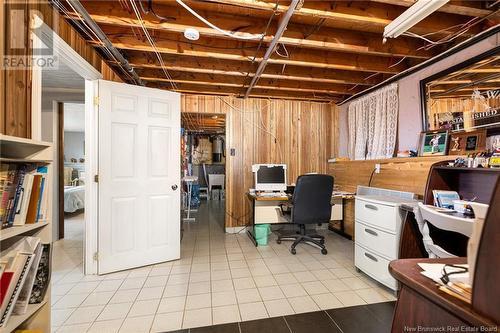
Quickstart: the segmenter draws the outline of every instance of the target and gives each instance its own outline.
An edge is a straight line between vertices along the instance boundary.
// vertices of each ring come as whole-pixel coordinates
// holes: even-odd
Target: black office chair
[[[292,223],[299,225],[301,233],[278,236],[277,243],[279,244],[284,240],[293,240],[290,250],[292,254],[296,254],[296,246],[302,242],[317,246],[321,249],[321,253],[327,255],[327,250],[324,244],[324,237],[316,234],[310,235],[306,234],[306,224],[316,224],[329,223],[331,216],[331,201],[333,189],[333,177],[328,175],[316,174],[299,176],[290,202],[281,206],[281,211],[284,217]]]

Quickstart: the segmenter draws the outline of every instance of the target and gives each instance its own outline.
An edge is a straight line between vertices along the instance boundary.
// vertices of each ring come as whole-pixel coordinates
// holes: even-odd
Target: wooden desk
[[[500,169],[476,168],[470,168],[448,167],[448,161],[442,161],[432,165],[429,172],[423,202],[423,204],[434,205],[433,190],[446,190],[455,191],[459,194],[461,198],[470,199],[474,197],[476,202],[488,204],[493,204],[495,200],[492,200],[497,184],[500,178]],[[405,218],[402,227],[400,242],[400,258],[424,258],[429,256],[423,243],[421,234],[414,216],[413,209],[409,207],[402,206],[401,208],[405,214]],[[428,224],[430,235],[434,243],[440,246],[447,251],[459,256],[466,256],[468,238],[460,234],[441,230],[435,227],[431,224]]]
[[[455,332],[476,332],[475,328],[496,328],[498,323],[474,310],[472,305],[440,291],[434,282],[420,273],[421,270],[417,263],[431,263],[460,264],[466,263],[466,258],[449,258],[447,259],[405,259],[392,261],[389,266],[389,271],[400,283],[400,289],[393,319],[392,333],[411,332],[414,327],[418,332],[418,328],[435,328],[436,333],[440,327],[445,327],[439,332],[451,332],[458,328]]]
[[[399,259],[422,258],[428,258],[428,254],[425,248],[419,228],[418,224],[416,220],[413,206],[405,204],[402,204],[399,209],[404,215],[403,224],[401,230],[400,242],[399,249]]]
[[[355,207],[354,195],[345,195],[341,196],[332,196],[332,204],[335,204],[332,207],[332,215],[331,220],[329,224],[329,230],[333,231],[346,238],[350,240],[354,240],[354,205]],[[336,207],[337,205],[339,211],[335,212]]]
[[[256,247],[257,243],[255,238],[254,227],[257,224],[269,224],[290,223],[282,216],[281,211],[280,204],[285,203],[289,200],[289,196],[283,197],[272,197],[258,196],[251,193],[247,193],[247,197],[252,203],[252,215],[250,220],[251,222],[250,228],[246,231],[248,235]]]
[[[252,210],[250,230],[246,232],[257,247],[257,245],[254,234],[254,226],[257,224],[270,224],[291,223],[282,216],[281,211],[280,204],[285,203],[291,198],[289,197],[272,197],[258,196],[252,193],[247,193],[247,197],[252,203]],[[352,238],[352,234],[353,228],[350,228],[353,224],[348,225],[344,230],[344,216],[348,214],[344,214],[344,206],[342,203],[344,198],[340,196],[332,196],[332,207],[331,220],[340,220],[340,231],[334,230],[330,227],[329,229],[338,233],[350,239]],[[351,229],[351,236],[345,232]],[[353,196],[348,197],[353,199]]]

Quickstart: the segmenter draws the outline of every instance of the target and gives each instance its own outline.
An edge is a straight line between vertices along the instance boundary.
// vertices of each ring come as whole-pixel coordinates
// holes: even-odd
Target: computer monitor
[[[252,170],[255,175],[255,189],[258,191],[285,191],[287,186],[286,181],[286,169],[287,169],[285,164],[256,164],[252,166]]]

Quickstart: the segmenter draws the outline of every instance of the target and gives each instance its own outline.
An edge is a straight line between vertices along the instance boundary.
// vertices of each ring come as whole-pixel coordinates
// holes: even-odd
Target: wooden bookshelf
[[[30,164],[36,166],[46,166],[48,170],[47,173],[47,189],[49,190],[47,200],[47,213],[46,218],[35,223],[9,227],[0,231],[1,253],[2,256],[9,251],[17,236],[28,236],[39,237],[42,243],[52,243],[52,190],[53,168],[52,164],[53,158],[53,149],[51,143],[38,141],[10,136],[0,135],[0,164],[9,163]],[[50,323],[51,312],[50,305],[51,289],[49,284],[44,300],[38,304],[29,304],[26,314],[20,315],[11,315],[4,327],[0,328],[0,332],[5,333],[13,332],[19,329],[26,329],[37,330],[43,332],[51,332],[51,327]]]
[[[12,315],[9,319],[6,326],[3,328],[2,332],[12,332],[19,328],[22,324],[36,315],[38,311],[45,307],[47,305],[50,309],[50,304],[47,304],[47,300],[45,300],[38,304],[29,304],[26,313],[22,315]]]
[[[33,224],[28,224],[21,226],[15,226],[1,230],[0,235],[0,241],[4,241],[15,236],[22,235],[43,227],[47,226],[50,222],[43,220]]]

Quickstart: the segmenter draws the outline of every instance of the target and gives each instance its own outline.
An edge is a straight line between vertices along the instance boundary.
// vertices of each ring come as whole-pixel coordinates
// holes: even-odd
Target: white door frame
[[[69,67],[82,77],[85,81],[85,170],[86,174],[85,189],[84,254],[84,274],[97,274],[97,262],[93,256],[97,251],[97,225],[98,187],[93,178],[97,174],[98,158],[98,124],[97,109],[94,101],[97,94],[97,80],[102,79],[103,75],[82,57],[58,35],[38,16],[34,14],[33,18],[38,38],[33,38],[33,47],[39,47],[43,41],[46,45],[52,44],[54,55],[58,56],[59,60]],[[42,68],[33,65],[32,72],[32,139],[41,139],[41,112]]]

